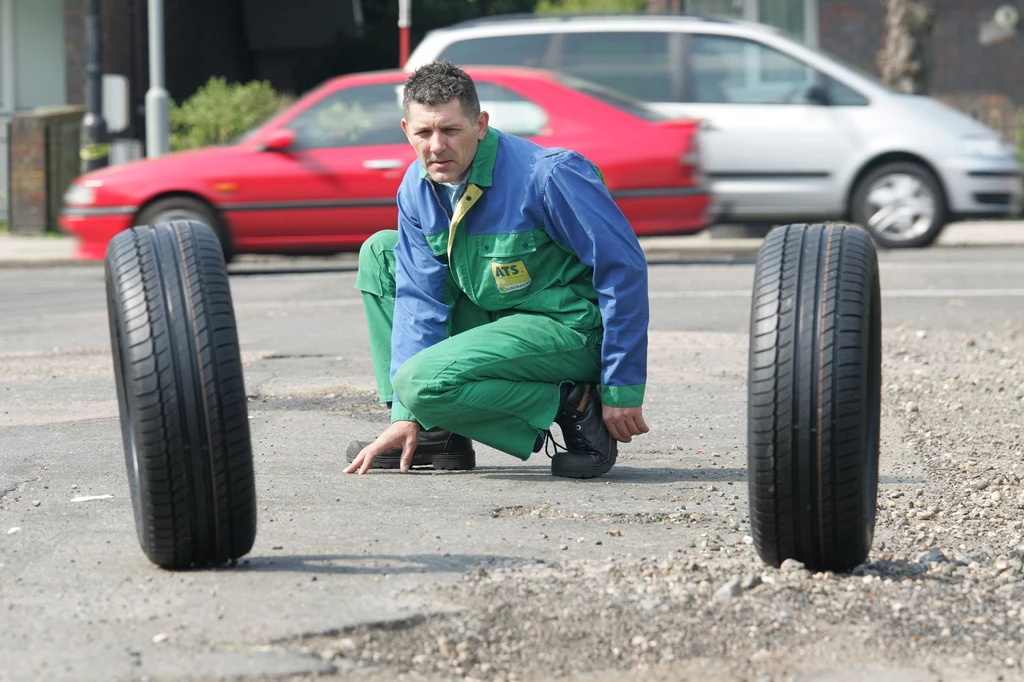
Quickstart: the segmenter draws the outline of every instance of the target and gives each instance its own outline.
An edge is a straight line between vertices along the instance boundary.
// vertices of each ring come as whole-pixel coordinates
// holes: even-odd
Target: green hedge
[[[1024,163],[1024,107],[1019,108],[1019,115],[1017,139],[1019,154],[1023,165]]]
[[[172,151],[191,149],[230,142],[273,116],[293,101],[292,96],[276,92],[268,81],[252,81],[246,84],[229,83],[222,77],[213,77],[180,105],[172,101],[170,105],[170,143]]]

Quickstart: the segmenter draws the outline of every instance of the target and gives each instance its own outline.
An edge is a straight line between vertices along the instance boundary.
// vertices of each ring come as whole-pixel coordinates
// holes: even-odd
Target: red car
[[[326,253],[356,250],[372,232],[397,227],[396,192],[405,171],[415,156],[400,127],[402,85],[409,74],[397,71],[341,76],[325,83],[235,143],[110,167],[78,177],[65,194],[61,228],[80,239],[77,258],[103,259],[108,241],[118,232],[138,224],[152,224],[174,219],[196,219],[213,227],[221,238],[227,259],[239,253]],[[530,138],[543,146],[576,149],[600,166],[611,192],[639,236],[696,232],[709,225],[711,197],[701,168],[697,140],[699,123],[686,119],[667,120],[640,103],[590,83],[549,72],[519,68],[469,68],[483,106],[497,130]]]

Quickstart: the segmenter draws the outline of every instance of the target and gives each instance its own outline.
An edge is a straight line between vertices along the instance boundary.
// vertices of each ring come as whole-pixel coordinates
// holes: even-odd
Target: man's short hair
[[[467,73],[446,59],[423,65],[408,77],[405,84],[403,96],[403,112],[408,117],[410,104],[414,102],[423,106],[435,106],[450,102],[456,99],[460,101],[463,113],[474,122],[480,114],[481,108],[475,85]]]

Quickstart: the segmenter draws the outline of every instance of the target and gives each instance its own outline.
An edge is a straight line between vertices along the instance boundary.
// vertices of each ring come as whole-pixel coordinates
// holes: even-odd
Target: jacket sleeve
[[[445,285],[448,273],[447,267],[435,257],[428,244],[414,212],[410,211],[412,201],[400,191],[398,195],[399,223],[399,238],[395,249],[396,265],[396,294],[392,338],[391,381],[400,366],[418,352],[441,341],[445,336],[450,311],[445,301]],[[393,395],[392,422],[402,420],[415,421],[415,417]]]
[[[646,385],[649,312],[647,263],[634,231],[612,198],[594,165],[576,152],[567,152],[558,159],[544,183],[541,196],[548,230],[556,240],[572,249],[583,263],[591,267],[604,327],[602,354],[602,401],[611,406],[628,407],[642,405]]]

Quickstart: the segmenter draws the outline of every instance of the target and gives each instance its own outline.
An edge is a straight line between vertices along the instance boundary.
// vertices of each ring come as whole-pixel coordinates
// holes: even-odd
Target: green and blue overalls
[[[645,392],[649,311],[646,260],[631,227],[611,197],[595,165],[574,151],[546,148],[491,128],[480,143],[463,188],[452,205],[445,190],[431,181],[419,160],[410,165],[398,191],[399,229],[377,232],[361,247],[356,287],[363,292],[375,373],[382,402],[392,402],[392,420],[415,420],[424,428],[442,427],[523,459],[529,458],[539,435],[551,426],[560,403],[560,384],[577,381],[600,382],[603,403],[621,407],[641,406]]]

